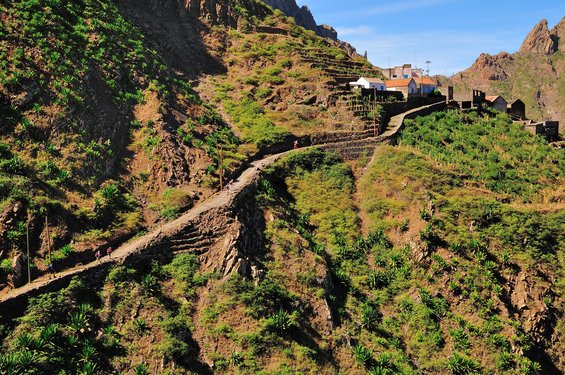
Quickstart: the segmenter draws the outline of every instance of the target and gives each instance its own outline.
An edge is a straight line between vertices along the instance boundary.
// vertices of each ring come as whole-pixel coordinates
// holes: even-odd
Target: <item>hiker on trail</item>
[[[106,251],[107,254],[109,258],[111,258],[111,254],[113,250],[112,249],[111,247],[108,247]]]
[[[95,255],[97,262],[100,262],[100,259],[101,255],[100,250],[97,250],[95,253]]]
[[[54,268],[52,263],[49,263],[48,268],[49,277],[50,279],[53,278],[55,273]]]
[[[233,180],[231,180],[226,184],[226,188],[228,193],[229,194],[233,185]]]
[[[298,140],[296,140],[295,139],[293,148],[296,149],[298,148]]]

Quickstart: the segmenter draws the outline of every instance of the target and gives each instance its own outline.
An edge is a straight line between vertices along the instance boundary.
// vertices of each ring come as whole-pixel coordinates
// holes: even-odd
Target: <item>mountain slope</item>
[[[481,117],[475,113],[436,113],[408,124],[399,147],[381,146],[359,181],[338,156],[315,149],[294,152],[266,169],[256,189],[249,189],[230,215],[249,224],[237,230],[253,242],[247,253],[254,278],[220,274],[217,268],[207,268],[208,257],[189,252],[113,267],[105,276],[86,283],[76,279],[66,288],[34,298],[22,318],[7,328],[0,359],[0,371],[45,373],[80,368],[87,373],[138,372],[279,374],[308,372],[362,374],[368,373],[435,374],[500,373],[534,374],[564,371],[563,276],[564,216],[562,179],[565,169],[564,155],[512,122],[507,116]],[[367,233],[361,233],[360,216],[368,217]],[[506,172],[498,176],[492,173],[502,168]],[[438,133],[449,143],[438,142]]]
[[[297,24],[305,28],[305,29],[315,31],[318,35],[332,39],[337,41],[337,33],[334,29],[327,25],[317,25],[316,21],[307,6],[298,7],[295,0],[263,0],[267,5],[280,10],[286,15],[294,18]]]
[[[6,287],[12,263],[25,249],[25,226],[29,220],[33,277],[44,274],[50,259],[59,270],[92,258],[96,250],[118,243],[170,219],[220,188],[220,175],[225,181],[249,156],[268,147],[285,144],[291,136],[333,131],[343,126],[363,128],[364,123],[334,104],[336,80],[313,63],[319,56],[333,56],[350,75],[374,71],[365,61],[355,61],[338,42],[320,37],[298,26],[293,20],[255,0],[222,1],[103,1],[83,0],[67,5],[55,0],[28,1],[0,2],[0,225],[1,261],[0,284]],[[24,279],[20,269],[17,283]]]
[[[564,122],[565,117],[565,17],[549,31],[546,19],[539,22],[527,36],[518,52],[511,54],[502,52],[495,56],[483,54],[478,58],[470,68],[455,75],[448,82],[455,86],[459,92],[468,92],[473,89],[480,89],[491,95],[502,95],[508,100],[520,99],[526,103],[526,115],[530,118],[536,120],[552,119]]]

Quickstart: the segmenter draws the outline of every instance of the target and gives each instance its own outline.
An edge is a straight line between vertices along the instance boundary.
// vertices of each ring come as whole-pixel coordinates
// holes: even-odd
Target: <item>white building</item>
[[[375,89],[381,91],[386,91],[386,85],[384,81],[378,78],[369,78],[361,77],[358,81],[354,82],[350,82],[349,84],[351,88],[356,88]]]
[[[387,90],[392,91],[402,91],[406,99],[410,95],[418,94],[418,86],[413,78],[409,78],[405,79],[387,80],[386,83]]]

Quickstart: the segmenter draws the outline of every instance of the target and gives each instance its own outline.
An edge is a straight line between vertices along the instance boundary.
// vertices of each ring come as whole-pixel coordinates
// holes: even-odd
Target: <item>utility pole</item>
[[[219,169],[220,167],[219,174],[220,186],[220,190],[223,190],[223,147],[224,146],[220,145],[219,156]]]
[[[48,254],[48,258],[49,264],[52,264],[51,249],[50,242],[50,238],[48,220],[48,215],[47,212],[45,218],[46,232],[47,238]]]
[[[431,61],[428,60],[424,63],[427,64],[427,74],[429,77],[430,71],[430,67]]]
[[[27,255],[27,268],[28,280],[28,284],[31,283],[30,261],[30,250],[29,231],[29,227],[30,217],[29,210],[28,208],[27,215],[26,234]]]
[[[377,113],[377,107],[376,92],[376,88],[374,88],[374,93],[373,112],[373,121],[374,135],[376,138],[377,134],[377,130],[376,126],[377,120],[376,121]]]

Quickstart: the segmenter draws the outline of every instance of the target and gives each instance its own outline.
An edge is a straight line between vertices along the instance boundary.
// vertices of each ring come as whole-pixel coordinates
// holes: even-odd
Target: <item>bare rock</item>
[[[238,12],[235,11],[234,2],[227,0],[184,0],[182,4],[185,10],[195,17],[200,18],[208,22],[215,24],[224,24],[232,27],[236,27],[239,16]],[[261,17],[268,13],[268,9],[260,2],[248,1],[244,1],[239,3],[244,6],[248,10],[250,14]]]
[[[477,75],[480,79],[492,81],[496,81],[503,80],[507,78],[507,74],[503,66],[503,61],[507,59],[509,60],[513,58],[511,55],[505,52],[502,52],[495,56],[483,53],[477,59],[469,70]]]
[[[557,50],[557,44],[555,39],[549,32],[547,20],[544,19],[538,23],[528,35],[524,41],[519,51],[521,53],[539,53],[549,55],[555,53]]]
[[[552,38],[554,41],[556,45],[556,49],[564,53],[565,49],[565,17],[563,17],[559,23],[554,26],[550,33]]]
[[[518,275],[515,281],[515,284],[510,296],[511,302],[519,314],[525,330],[531,333],[532,337],[537,340],[542,340],[545,334],[547,322],[550,315],[550,311],[544,300],[550,293],[549,287],[530,274],[522,270]]]
[[[306,6],[299,7],[295,0],[264,0],[265,3],[273,8],[278,9],[286,15],[295,19],[296,24],[303,27],[308,30],[315,31],[318,35],[337,41],[338,39],[338,34],[336,30],[327,25],[317,25],[310,9]]]
[[[18,252],[13,258],[11,263],[13,273],[11,276],[11,282],[14,287],[18,287],[24,285],[26,282],[26,275],[27,259],[26,255]]]

